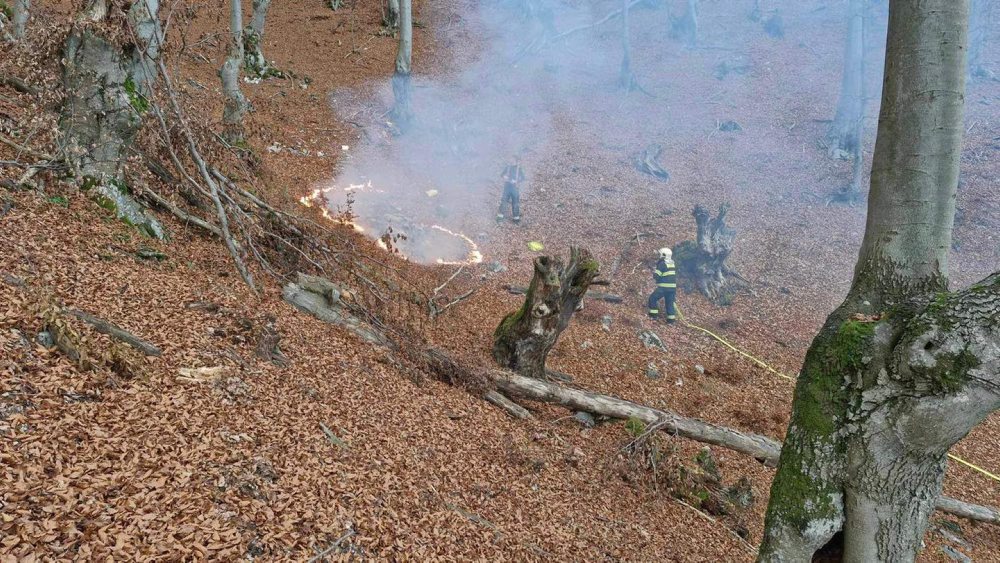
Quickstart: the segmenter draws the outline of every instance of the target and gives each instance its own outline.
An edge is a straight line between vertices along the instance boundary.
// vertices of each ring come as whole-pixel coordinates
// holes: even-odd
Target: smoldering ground
[[[630,12],[631,65],[640,89],[623,91],[618,83],[623,54],[621,17],[606,17],[622,9],[618,1],[490,0],[474,4],[448,21],[424,25],[414,40],[448,45],[462,68],[438,77],[423,73],[419,57],[413,63],[415,125],[403,136],[393,136],[387,115],[394,102],[388,78],[376,88],[376,99],[358,92],[337,91],[329,98],[337,113],[351,121],[365,115],[363,140],[347,150],[327,188],[330,208],[344,207],[350,192],[359,224],[376,237],[390,229],[410,237],[399,244],[414,261],[461,260],[472,246],[431,229],[432,224],[467,235],[488,256],[497,252],[493,220],[501,191],[500,170],[513,154],[522,154],[529,181],[523,192],[527,236],[548,237],[548,247],[580,242],[578,224],[626,220],[642,214],[671,242],[690,237],[692,203],[734,202],[733,222],[742,229],[755,229],[752,217],[794,204],[822,206],[826,198],[850,180],[851,163],[804,158],[805,151],[814,151],[836,109],[846,33],[847,2],[766,2],[767,16],[780,15],[784,34],[770,38],[762,23],[749,21],[753,2],[701,1],[696,44],[671,36],[671,21],[684,12],[686,1],[632,2]],[[866,38],[867,68],[865,157],[870,163],[879,99],[881,61],[884,55],[885,2],[874,3]],[[832,210],[830,220],[810,224],[855,249],[864,227],[864,206],[849,212]],[[663,145],[662,163],[673,175],[667,184],[642,174],[632,167],[632,156],[653,142]],[[777,50],[793,50],[802,64],[798,69],[773,68],[770,61]],[[792,121],[774,110],[775,106],[815,119]],[[743,131],[720,131],[719,123],[737,121]]]

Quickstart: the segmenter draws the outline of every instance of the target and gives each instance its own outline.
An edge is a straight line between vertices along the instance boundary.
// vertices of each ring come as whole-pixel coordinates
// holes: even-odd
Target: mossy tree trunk
[[[574,312],[580,308],[585,294],[599,273],[599,265],[587,250],[571,246],[569,263],[564,263],[560,257],[543,256],[534,260],[534,273],[523,304],[519,310],[504,317],[494,333],[493,356],[500,365],[513,370],[525,376],[541,379],[545,377],[545,365],[547,357],[562,331],[567,327]]]
[[[947,293],[947,256],[950,245],[961,145],[969,0],[891,1],[885,80],[872,177],[867,225],[851,291],[843,304],[829,317],[810,348],[796,386],[792,417],[772,488],[760,561],[810,561],[819,550],[849,561],[912,561],[918,552],[929,515],[940,492],[949,448],[1000,405],[1000,273],[958,293]]]
[[[400,13],[400,0],[386,0],[383,9],[383,19],[382,23],[384,27],[390,30],[394,30],[399,27]]]
[[[275,69],[271,68],[263,53],[262,47],[267,15],[271,0],[252,0],[252,16],[250,22],[242,31],[244,59],[244,67],[248,75],[257,78],[264,78],[277,74]]]
[[[398,48],[392,84],[394,95],[395,105],[391,112],[392,120],[400,132],[404,132],[412,125],[413,115],[411,103],[412,16],[412,0],[399,0],[399,37]]]
[[[157,0],[145,0],[134,3],[127,14],[127,25],[132,28],[122,30],[118,37],[135,38],[135,42],[109,39],[108,34],[108,7],[104,0],[94,0],[78,17],[67,37],[64,49],[63,84],[66,95],[62,108],[59,126],[62,136],[62,148],[73,168],[82,189],[86,191],[102,206],[114,212],[120,218],[152,236],[163,237],[164,233],[160,224],[149,216],[130,194],[123,175],[126,153],[142,125],[151,93],[151,68],[158,56],[162,34],[157,17],[158,5]]]
[[[735,242],[736,231],[727,225],[725,221],[729,208],[729,204],[722,204],[716,217],[712,218],[709,211],[701,205],[697,205],[693,212],[697,228],[696,241],[684,241],[673,248],[673,258],[677,265],[680,281],[683,287],[690,290],[692,286],[714,303],[721,304],[728,304],[736,292],[745,287],[747,282],[726,264]]]

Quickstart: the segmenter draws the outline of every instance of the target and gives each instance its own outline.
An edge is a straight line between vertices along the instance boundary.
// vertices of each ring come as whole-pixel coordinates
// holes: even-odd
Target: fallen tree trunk
[[[65,310],[67,314],[85,322],[90,325],[98,332],[109,336],[115,339],[125,343],[141,352],[147,356],[159,356],[163,353],[158,347],[105,320],[80,310],[70,308]]]
[[[745,433],[695,419],[680,416],[672,412],[656,409],[607,395],[602,395],[518,375],[501,372],[492,374],[497,387],[509,394],[533,400],[559,404],[573,410],[581,410],[596,414],[624,420],[635,418],[648,425],[657,424],[666,432],[751,455],[769,467],[776,467],[781,446],[779,442],[763,436]]]
[[[594,291],[588,291],[584,296],[585,299],[589,299],[602,301],[615,304],[619,304],[624,301],[623,297],[614,294]],[[528,288],[517,286],[508,286],[510,285],[504,287],[510,294],[517,295],[523,295],[527,293]]]
[[[381,331],[357,319],[340,302],[336,286],[326,279],[299,274],[298,284],[288,284],[283,292],[285,299],[298,308],[324,321],[342,326],[367,342],[415,357],[441,381],[454,385],[462,385],[518,418],[527,418],[530,413],[497,391],[531,400],[562,405],[567,408],[624,420],[634,418],[668,433],[750,455],[769,467],[777,467],[782,443],[762,435],[747,433],[606,395],[598,394],[516,374],[502,369],[475,370],[457,362],[442,351],[422,344],[397,342]],[[959,517],[987,523],[1000,524],[1000,512],[992,508],[972,504],[946,497],[940,497],[935,505],[939,511]],[[482,390],[483,385],[493,385],[495,389]]]

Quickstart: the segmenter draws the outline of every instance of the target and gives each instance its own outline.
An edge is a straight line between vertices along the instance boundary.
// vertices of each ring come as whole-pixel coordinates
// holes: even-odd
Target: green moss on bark
[[[775,518],[802,531],[822,520],[837,520],[840,516],[840,507],[836,504],[841,492],[839,480],[832,474],[836,472],[836,460],[842,458],[843,448],[838,432],[846,415],[851,395],[849,380],[861,380],[858,376],[865,366],[865,358],[877,324],[849,320],[821,332],[807,356],[804,368],[797,385],[793,405],[792,422],[781,455],[778,472],[772,484],[770,504],[765,525],[768,529]]]

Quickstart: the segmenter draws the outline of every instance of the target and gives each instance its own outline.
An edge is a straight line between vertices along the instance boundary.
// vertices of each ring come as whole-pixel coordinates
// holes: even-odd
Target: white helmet
[[[662,248],[658,250],[659,257],[665,260],[670,260],[672,256],[672,252],[670,248]]]

